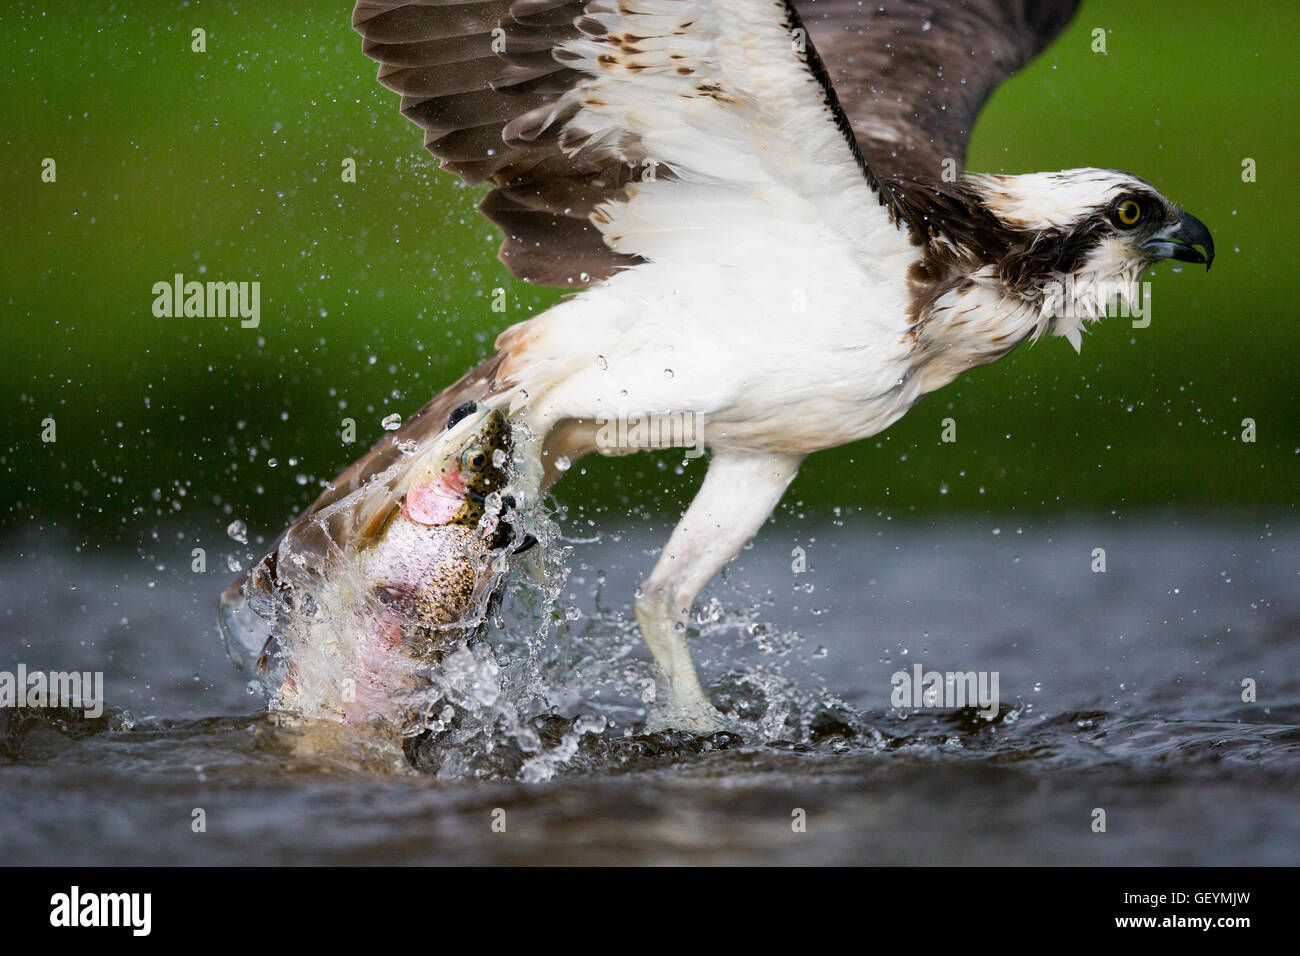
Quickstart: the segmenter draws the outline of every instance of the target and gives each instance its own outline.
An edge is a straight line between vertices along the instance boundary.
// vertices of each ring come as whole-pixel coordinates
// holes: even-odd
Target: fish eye
[[[461,463],[463,468],[470,471],[479,471],[487,464],[487,456],[482,450],[476,449],[469,449],[462,456]]]
[[[1114,211],[1117,222],[1124,226],[1133,226],[1140,220],[1142,213],[1140,204],[1132,199],[1122,199],[1116,205]]]

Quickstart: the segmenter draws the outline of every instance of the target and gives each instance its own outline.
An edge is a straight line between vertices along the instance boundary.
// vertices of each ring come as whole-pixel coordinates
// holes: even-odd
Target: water
[[[98,720],[63,711],[0,710],[0,850],[6,863],[936,863],[1295,864],[1300,861],[1300,526],[1243,518],[955,520],[920,526],[858,514],[835,522],[777,520],[706,595],[697,615],[695,651],[714,700],[739,717],[733,734],[644,733],[642,696],[653,673],[630,628],[630,596],[669,529],[609,528],[561,558],[570,569],[544,640],[533,643],[506,628],[460,658],[458,677],[490,664],[507,684],[499,699],[473,713],[462,693],[438,732],[396,744],[335,726],[267,716],[223,653],[212,622],[225,570],[191,575],[187,559],[162,570],[114,547],[79,553],[57,533],[8,541],[1,563],[0,669],[104,670],[108,708]],[[971,713],[891,708],[891,674],[920,662],[926,670],[998,672],[1001,710],[992,722]],[[1257,702],[1243,701],[1243,679],[1256,681]],[[1096,548],[1105,548],[1106,573],[1093,573]],[[506,730],[500,716],[508,704],[519,724]],[[1092,832],[1097,809],[1105,810],[1106,832]]]

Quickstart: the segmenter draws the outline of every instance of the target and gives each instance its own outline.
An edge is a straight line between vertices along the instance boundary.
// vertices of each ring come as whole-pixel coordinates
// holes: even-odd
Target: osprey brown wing
[[[617,148],[565,153],[559,148],[564,122],[556,122],[555,109],[577,111],[578,101],[563,97],[578,86],[583,76],[555,55],[556,47],[580,36],[575,22],[584,15],[587,0],[359,0],[352,25],[365,38],[364,53],[381,63],[379,82],[401,94],[401,112],[426,131],[425,146],[465,182],[494,184],[479,209],[506,233],[499,256],[515,276],[534,283],[575,288],[592,283],[640,259],[610,250],[588,216],[598,204],[619,197],[643,156],[633,136],[620,141]],[[1068,23],[1079,3],[1072,0],[792,0],[808,32],[874,178],[944,176],[946,158],[961,168],[977,113],[997,85],[1039,53]],[[613,38],[633,51],[637,37]]]
[[[599,149],[566,156],[559,147],[559,124],[543,121],[583,76],[554,57],[555,47],[580,35],[573,22],[584,13],[584,0],[360,0],[353,13],[353,26],[365,38],[364,53],[381,63],[378,82],[401,94],[401,113],[425,130],[425,146],[470,185],[487,181],[495,185],[479,209],[506,233],[499,256],[515,276],[537,284],[576,288],[608,276],[616,267],[640,260],[611,250],[588,218],[595,205],[620,195],[638,160],[634,143],[624,143],[618,156]]]
[[[956,170],[964,167],[966,150],[978,113],[996,87],[1037,55],[1065,28],[1079,6],[1076,0],[793,0],[816,47],[872,174],[882,180],[897,176],[943,179],[945,159],[953,159]]]

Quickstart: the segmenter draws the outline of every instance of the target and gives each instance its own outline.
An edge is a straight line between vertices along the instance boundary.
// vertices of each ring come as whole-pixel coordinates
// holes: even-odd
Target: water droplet
[[[572,464],[569,458],[565,456],[560,456],[556,458],[554,465],[557,470],[563,472],[568,471]]]
[[[226,531],[227,535],[234,540],[240,543],[246,544],[248,540],[247,537],[247,528],[244,522],[240,519],[236,519],[227,526]]]
[[[608,362],[603,355],[598,355],[596,361],[597,366],[602,370],[608,369]]]
[[[674,371],[670,368],[664,369],[664,374],[666,378],[671,379],[674,377]]]
[[[711,598],[697,613],[697,621],[702,625],[714,623],[722,618],[724,608],[720,600],[716,598]]]
[[[402,418],[400,414],[396,413],[392,413],[384,418],[381,423],[382,427],[388,431],[393,431],[398,429],[402,423]]]

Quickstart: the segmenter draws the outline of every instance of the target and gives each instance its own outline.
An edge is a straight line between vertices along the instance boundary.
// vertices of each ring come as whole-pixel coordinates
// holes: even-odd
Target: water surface
[[[213,622],[225,571],[191,574],[187,559],[147,563],[132,549],[77,549],[58,534],[10,540],[0,564],[0,668],[104,670],[108,710],[97,720],[63,711],[0,711],[0,850],[6,863],[944,863],[1295,864],[1300,862],[1300,527],[1258,519],[1090,518],[905,524],[858,514],[832,523],[778,519],[705,596],[693,641],[713,698],[738,717],[732,734],[646,733],[639,691],[652,671],[630,628],[630,598],[665,530],[607,529],[566,556],[569,577],[554,607],[558,623],[538,643],[493,641],[528,740],[457,719],[440,738],[409,741],[404,750],[269,717],[222,651]],[[993,722],[969,712],[890,707],[891,674],[919,662],[927,669],[998,672],[1001,710]],[[793,549],[803,548],[808,571],[792,573]],[[1106,573],[1094,573],[1095,549],[1105,548]],[[1257,701],[1243,701],[1244,679],[1255,681]],[[1097,809],[1105,810],[1106,832],[1093,832]],[[193,832],[195,810],[203,810],[206,832]]]

